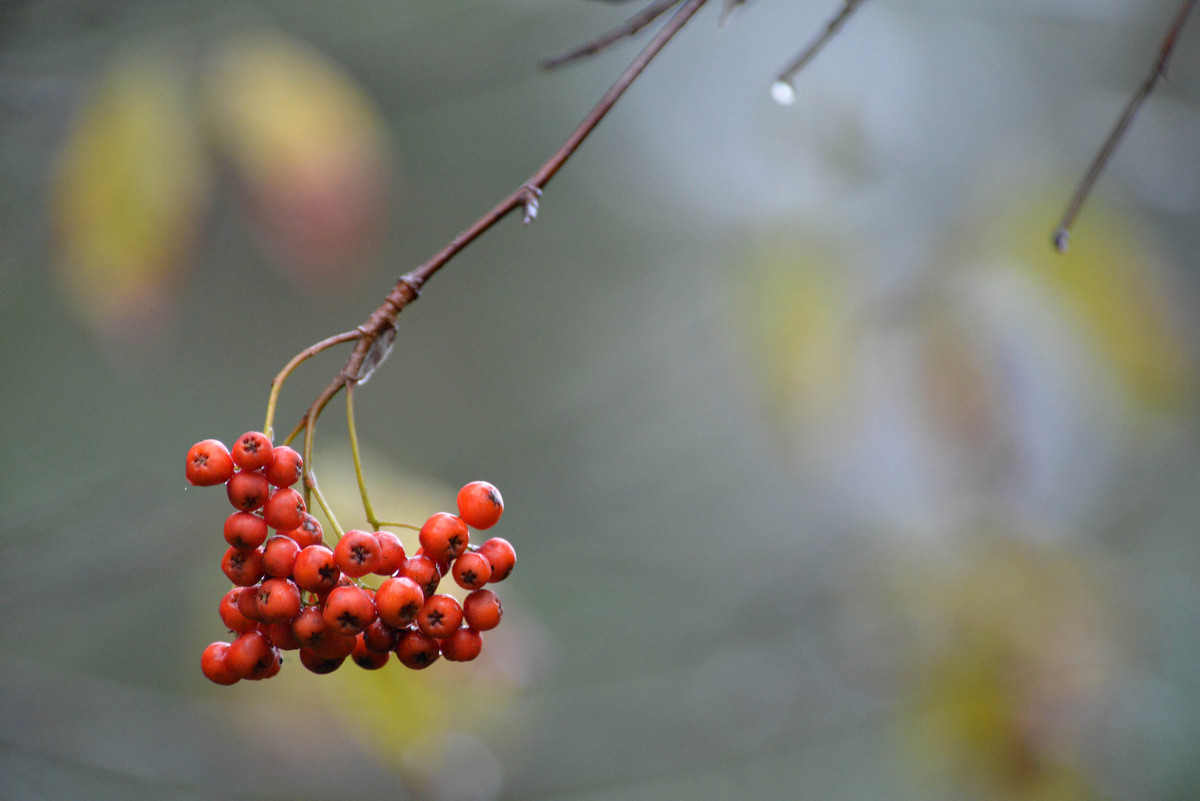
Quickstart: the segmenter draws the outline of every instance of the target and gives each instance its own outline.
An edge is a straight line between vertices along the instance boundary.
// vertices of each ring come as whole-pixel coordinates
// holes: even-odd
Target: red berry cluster
[[[482,649],[482,632],[497,627],[503,614],[497,595],[484,586],[507,578],[516,563],[515,551],[509,542],[496,536],[477,546],[470,544],[469,527],[481,530],[494,526],[504,509],[499,490],[485,481],[470,482],[457,493],[459,515],[441,512],[430,517],[419,530],[420,549],[409,557],[397,536],[389,532],[347,531],[332,549],[324,544],[321,524],[307,512],[302,494],[291,488],[302,476],[302,458],[289,446],[274,446],[261,432],[248,432],[229,449],[213,438],[196,443],[187,454],[186,477],[195,486],[225,485],[233,511],[223,524],[228,547],[220,567],[235,586],[220,600],[219,616],[236,638],[231,642],[214,642],[204,650],[200,663],[205,677],[225,686],[243,679],[266,679],[280,671],[283,650],[298,650],[300,663],[318,675],[336,670],[349,657],[362,668],[378,669],[388,662],[392,652],[405,667],[422,670],[442,656],[452,661],[472,661]],[[461,604],[454,596],[436,592],[447,573],[469,593]],[[376,589],[362,582],[369,575],[384,577]]]

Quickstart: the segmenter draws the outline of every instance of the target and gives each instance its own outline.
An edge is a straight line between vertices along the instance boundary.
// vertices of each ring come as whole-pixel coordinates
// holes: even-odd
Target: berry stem
[[[310,346],[293,357],[272,380],[263,430],[267,437],[273,440],[273,424],[278,398],[285,380],[300,364],[315,355],[338,344],[359,339],[363,334],[361,330],[357,329],[332,336]],[[295,435],[295,431],[288,439],[289,442]]]
[[[376,527],[381,529],[392,528],[403,528],[420,532],[421,526],[409,523],[389,521],[381,521],[383,520],[375,522]]]
[[[335,543],[341,539],[344,533],[331,508],[320,491],[316,483],[315,476],[310,473],[306,477],[305,481],[306,489],[311,490],[312,495],[317,501],[328,520],[335,534]]]
[[[345,385],[348,434],[355,472],[366,519],[374,531],[381,527],[370,502],[364,475],[362,468],[354,415],[354,390],[357,382],[349,381]]]

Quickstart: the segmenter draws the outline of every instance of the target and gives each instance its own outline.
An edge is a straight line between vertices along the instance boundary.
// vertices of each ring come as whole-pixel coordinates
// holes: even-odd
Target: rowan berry
[[[419,539],[426,554],[436,559],[454,559],[465,550],[469,541],[469,535],[466,523],[456,515],[440,511],[429,518],[419,531]]]
[[[310,649],[303,647],[299,650],[299,658],[302,665],[314,674],[323,675],[331,673],[338,669],[344,662],[346,657],[329,657],[321,655]]]
[[[303,469],[303,460],[299,453],[290,447],[285,445],[273,447],[270,461],[263,469],[264,474],[272,485],[279,487],[290,487],[301,478]]]
[[[370,533],[359,530],[350,530],[345,533],[334,548],[334,557],[338,566],[346,575],[356,578],[369,574],[378,563],[380,552],[379,541]]]
[[[394,650],[399,634],[399,629],[392,626],[377,618],[358,636],[364,642],[367,649],[377,653],[386,653]]]
[[[292,631],[290,623],[283,623],[264,623],[261,628],[263,632],[277,649],[284,650],[297,650],[302,646]]]
[[[353,636],[368,626],[376,617],[376,609],[372,598],[365,589],[352,585],[335,587],[324,602],[323,616],[329,628],[340,634]]]
[[[258,590],[259,588],[257,584],[236,587],[236,602],[238,609],[242,616],[256,624],[262,621],[259,613],[257,604]]]
[[[267,541],[264,547],[263,565],[265,574],[272,577],[281,578],[287,578],[292,575],[296,558],[300,550],[300,546],[294,540],[281,535],[273,537]]]
[[[258,630],[241,633],[229,646],[226,652],[225,660],[232,673],[242,679],[258,679],[265,678],[267,674],[280,659],[279,655],[265,634]]]
[[[259,587],[257,605],[261,620],[266,623],[288,623],[298,615],[302,607],[300,592],[297,586],[289,579],[276,577],[267,579]]]
[[[302,495],[294,489],[288,488],[283,488],[277,490],[269,496],[263,508],[263,515],[266,523],[272,528],[279,530],[292,530],[304,523],[304,516],[307,512]]]
[[[325,634],[317,644],[312,646],[312,650],[319,655],[329,658],[345,658],[351,654],[356,640],[356,635],[350,635],[342,634],[332,630],[327,630]]]
[[[201,668],[204,676],[215,683],[222,685],[231,685],[239,681],[240,677],[233,673],[226,661],[226,657],[229,646],[228,642],[219,641],[211,644],[205,648],[201,658]]]
[[[425,598],[422,588],[411,578],[404,576],[399,576],[386,579],[376,591],[375,600],[378,617],[387,624],[399,628],[409,625],[424,604]]]
[[[260,547],[246,552],[230,546],[222,560],[221,566],[223,571],[233,584],[245,587],[255,584],[263,578],[264,574],[262,557],[264,552]]]
[[[386,531],[375,531],[374,536],[378,542],[380,554],[378,563],[371,573],[383,576],[393,576],[407,557],[402,543],[394,533]]]
[[[219,615],[228,629],[237,633],[243,633],[257,627],[257,620],[246,617],[240,610],[238,602],[242,590],[248,588],[234,587],[223,596],[219,605]]]
[[[366,645],[363,634],[357,635],[351,657],[356,664],[363,669],[372,670],[380,669],[388,662],[390,655],[389,650],[381,653],[373,651]]]
[[[468,594],[463,603],[464,619],[469,627],[481,631],[490,630],[498,626],[502,618],[503,611],[498,596],[492,591],[488,589],[478,589]]]
[[[240,436],[231,449],[231,457],[236,465],[246,471],[255,471],[265,467],[270,463],[273,449],[270,439],[262,432],[252,431]]]
[[[264,505],[268,499],[270,491],[270,484],[262,473],[255,471],[240,471],[233,474],[226,484],[229,501],[235,508],[248,512],[253,511]]]
[[[473,660],[479,656],[482,648],[482,637],[479,632],[471,628],[464,627],[456,630],[440,642],[440,650],[447,660],[462,662]]]
[[[395,651],[400,662],[408,668],[418,670],[423,669],[437,661],[440,656],[440,647],[437,640],[418,631],[409,629],[401,632]]]
[[[481,530],[489,528],[497,523],[503,511],[503,500],[496,487],[485,481],[474,481],[463,486],[457,494],[457,503],[460,516],[468,525]]]
[[[237,511],[231,514],[225,521],[223,531],[226,542],[239,550],[252,550],[263,544],[269,532],[268,525],[264,519],[250,512]]]
[[[428,636],[440,639],[446,637],[461,625],[463,617],[463,611],[457,600],[453,596],[442,594],[436,594],[426,600],[416,617],[415,621],[421,632]]]
[[[311,545],[304,548],[297,554],[293,569],[292,578],[301,589],[318,594],[329,591],[335,587],[341,577],[341,572],[334,559],[333,551],[323,545]]]
[[[279,532],[295,540],[302,548],[312,545],[323,544],[323,530],[319,521],[310,514],[306,512],[300,525],[290,530]]]
[[[205,439],[191,446],[186,456],[185,477],[193,486],[212,486],[225,483],[234,473],[234,464],[229,451],[223,443],[215,439]]]
[[[413,581],[419,586],[426,597],[431,596],[436,592],[441,578],[441,574],[435,561],[421,553],[405,559],[397,573],[397,577],[407,577]]]
[[[515,549],[507,540],[494,536],[480,545],[477,552],[484,556],[492,567],[492,572],[489,582],[494,583],[502,581],[510,575],[516,563]]]
[[[468,551],[457,558],[453,564],[452,574],[456,582],[465,589],[472,590],[480,589],[487,583],[491,576],[492,568],[486,557],[477,552]]]
[[[329,634],[329,629],[324,620],[321,606],[306,606],[291,623],[290,627],[293,634],[302,647],[315,648]]]

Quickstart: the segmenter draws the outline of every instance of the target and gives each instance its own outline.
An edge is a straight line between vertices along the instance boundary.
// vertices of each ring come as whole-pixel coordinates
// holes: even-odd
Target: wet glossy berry
[[[397,536],[391,532],[385,531],[377,531],[373,533],[379,545],[379,559],[372,573],[383,576],[393,576],[407,557],[403,545]]]
[[[359,634],[356,639],[355,645],[351,655],[352,660],[361,668],[369,670],[376,670],[382,668],[388,661],[390,657],[390,652],[386,650],[382,652],[376,652],[370,649],[365,642],[363,634]]]
[[[270,461],[263,469],[264,474],[272,485],[279,487],[289,487],[296,483],[302,477],[303,461],[299,453],[287,445],[273,447]]]
[[[457,496],[457,501],[460,517],[470,526],[481,530],[489,528],[498,521],[503,511],[503,500],[498,490],[490,483],[483,481],[474,481],[462,487]]]
[[[264,623],[290,623],[301,611],[301,598],[299,589],[293,582],[285,578],[267,578],[260,586],[257,599],[258,614]]]
[[[223,443],[215,439],[206,439],[193,445],[187,453],[185,471],[186,479],[194,486],[212,486],[222,484],[229,480],[234,471],[234,464],[229,451]]]
[[[261,629],[277,649],[284,650],[297,650],[302,646],[291,630],[290,623],[263,623]]]
[[[454,562],[452,568],[452,574],[456,582],[465,589],[474,590],[482,588],[490,579],[492,571],[491,565],[485,557],[479,553],[468,551],[457,558]]]
[[[408,668],[420,670],[425,668],[437,661],[440,656],[440,648],[437,640],[418,631],[412,630],[404,630],[399,637],[395,651],[400,662]]]
[[[448,636],[461,625],[463,617],[463,611],[457,600],[453,596],[442,594],[435,594],[426,600],[416,617],[415,621],[421,632],[428,636],[440,639]]]
[[[300,545],[288,537],[282,535],[273,537],[267,541],[264,547],[263,565],[265,574],[272,577],[287,578],[292,575],[296,558],[301,550]]]
[[[469,540],[469,535],[466,523],[457,516],[442,511],[431,516],[420,529],[419,538],[422,547],[427,555],[439,560],[451,560],[466,550]]]
[[[226,661],[229,643],[225,642],[214,642],[205,648],[201,658],[201,668],[204,676],[215,683],[222,685],[231,685],[239,681],[240,677],[233,673]]]
[[[290,625],[293,635],[302,647],[313,648],[323,641],[329,632],[329,628],[324,620],[321,606],[308,606],[303,608],[299,614]]]
[[[380,555],[379,541],[369,532],[358,530],[350,530],[345,533],[335,546],[334,555],[337,565],[346,575],[357,578],[372,572],[378,562]]]
[[[271,494],[263,508],[263,515],[266,523],[272,528],[279,530],[291,530],[301,525],[307,512],[302,495],[294,489],[288,488],[281,488]]]
[[[253,471],[261,469],[270,463],[273,449],[270,440],[262,432],[248,432],[236,440],[230,452],[234,463],[244,471]]]
[[[377,653],[384,653],[393,651],[398,640],[400,630],[389,625],[380,619],[376,619],[358,636],[364,642],[367,649]]]
[[[323,544],[323,529],[318,520],[310,514],[306,512],[300,525],[295,528],[280,533],[296,541],[302,548],[312,545]]]
[[[463,662],[473,660],[479,656],[482,648],[482,637],[479,632],[471,628],[459,628],[441,641],[440,647],[443,655],[447,660]]]
[[[463,603],[464,618],[468,626],[480,631],[490,630],[498,626],[502,618],[503,611],[498,596],[492,591],[488,589],[480,589],[472,592],[466,597]]]
[[[239,586],[246,587],[255,584],[263,578],[264,574],[262,559],[263,553],[262,548],[246,551],[231,547],[226,551],[221,564],[222,570],[231,582]]]
[[[345,635],[353,636],[367,627],[376,617],[376,609],[370,594],[363,588],[351,585],[335,587],[329,594],[324,603],[323,615],[326,623],[333,631]]]
[[[323,545],[312,545],[302,549],[297,556],[293,568],[292,578],[300,588],[306,591],[319,594],[333,589],[343,575],[335,562],[333,552]]]
[[[492,572],[489,582],[494,583],[502,581],[510,575],[516,563],[516,556],[514,548],[507,540],[494,536],[480,545],[477,552],[484,556],[491,566]]]
[[[418,554],[405,560],[398,571],[397,576],[410,578],[420,586],[425,596],[431,596],[436,592],[441,580],[441,574],[436,563],[426,555]]]
[[[253,621],[256,625],[261,622],[261,617],[259,613],[257,604],[258,590],[259,588],[257,584],[235,587],[237,593],[235,601],[239,612],[248,620]]]
[[[230,545],[240,550],[252,550],[263,544],[269,532],[268,524],[262,518],[252,513],[239,511],[231,514],[225,521],[223,531],[225,539]]]
[[[422,588],[411,578],[401,576],[386,579],[376,591],[375,602],[379,618],[390,626],[401,628],[410,624],[426,601]]]
[[[229,630],[238,633],[242,633],[256,628],[258,624],[256,620],[246,617],[241,611],[238,603],[241,592],[248,588],[236,587],[227,592],[223,597],[219,605],[219,614],[223,622]]]
[[[236,508],[242,511],[250,512],[263,506],[269,497],[270,489],[269,483],[262,473],[256,472],[239,471],[233,474],[226,485],[229,501]]]
[[[302,647],[299,651],[299,660],[306,669],[318,675],[323,675],[331,673],[338,669],[344,662],[346,657],[329,657],[321,655],[310,649]]]
[[[242,679],[263,679],[276,666],[280,659],[279,655],[267,637],[260,631],[256,630],[240,634],[229,646],[226,653],[225,660],[232,673]]]

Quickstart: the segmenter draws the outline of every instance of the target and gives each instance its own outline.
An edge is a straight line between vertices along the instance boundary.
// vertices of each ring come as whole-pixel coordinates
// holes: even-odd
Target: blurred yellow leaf
[[[380,223],[388,162],[380,115],[351,76],[324,56],[283,34],[263,32],[231,39],[214,53],[206,83],[205,110],[220,147],[236,168],[263,234],[283,253],[282,265],[309,279],[342,274],[346,269],[361,265]]]
[[[192,249],[208,187],[205,158],[194,127],[182,77],[174,59],[157,49],[130,50],[119,56],[84,105],[60,157],[53,208],[64,285],[71,301],[89,321],[109,331],[139,334],[142,326],[162,316],[173,281]]]

